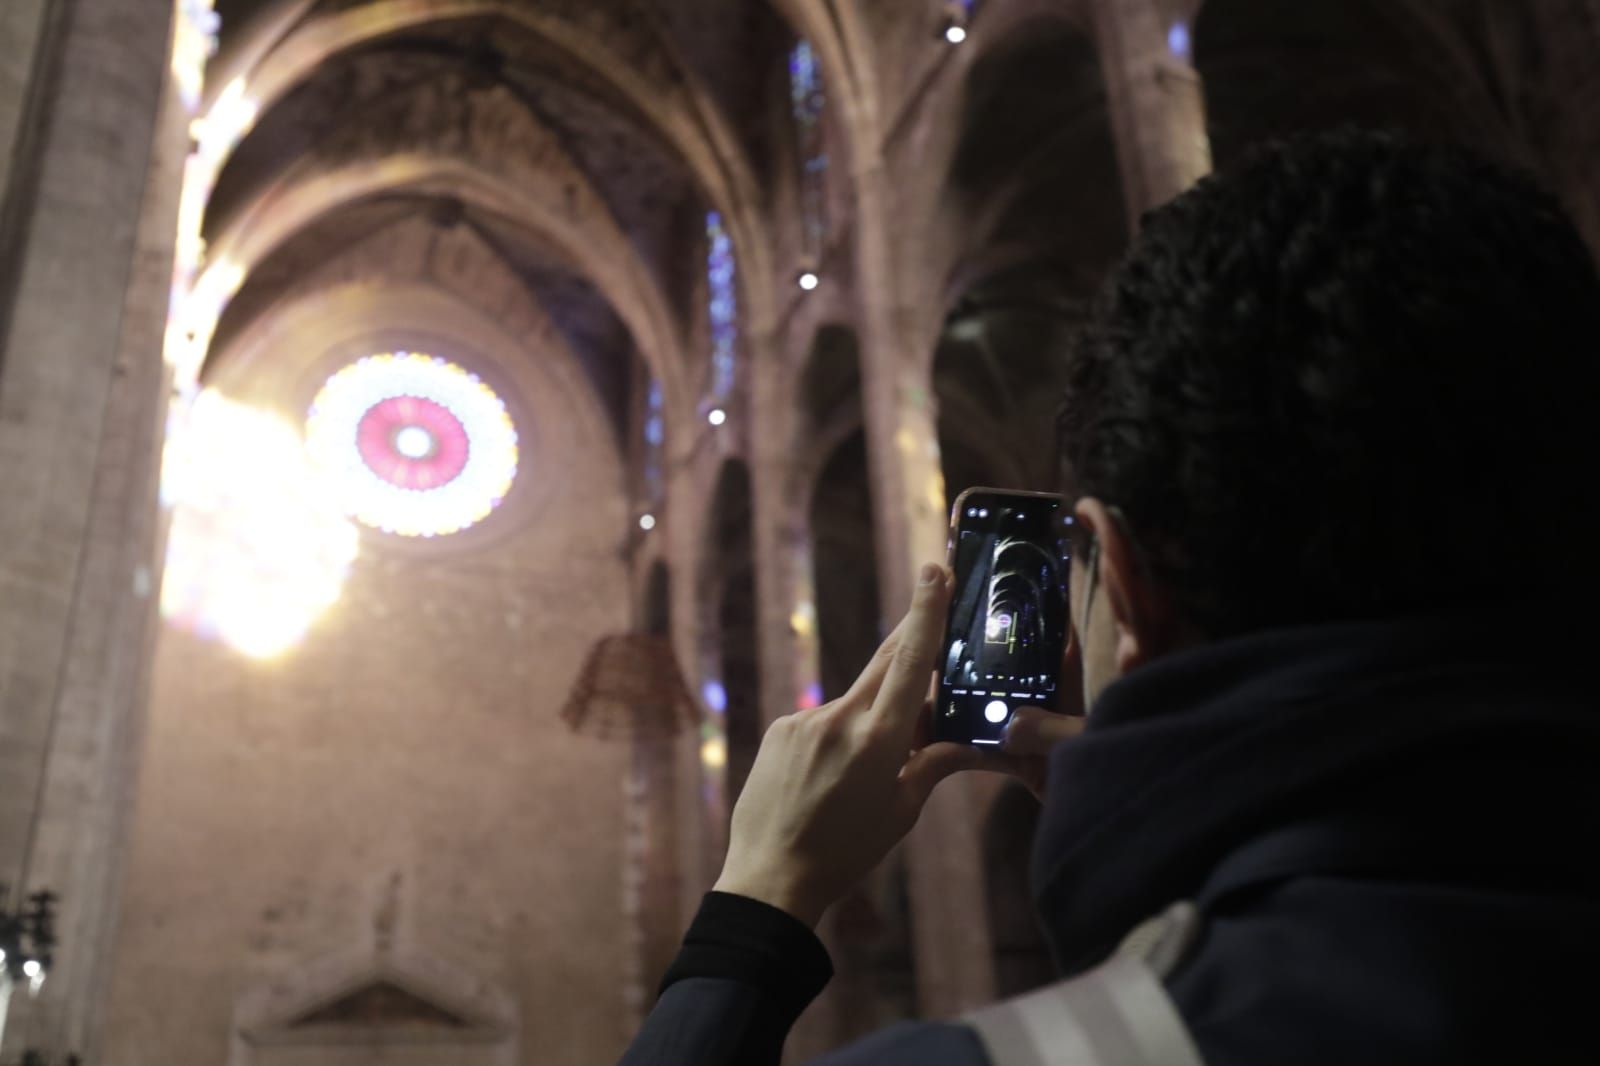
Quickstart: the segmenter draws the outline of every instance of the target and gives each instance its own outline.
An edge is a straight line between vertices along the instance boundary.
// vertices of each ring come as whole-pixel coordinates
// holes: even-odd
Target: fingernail
[[[942,569],[935,564],[929,563],[923,566],[920,573],[920,584],[924,586],[933,585],[942,578]]]

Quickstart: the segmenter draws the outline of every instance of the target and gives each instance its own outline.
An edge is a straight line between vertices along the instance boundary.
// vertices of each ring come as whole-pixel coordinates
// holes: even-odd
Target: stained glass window
[[[349,514],[365,524],[397,535],[430,537],[455,532],[479,522],[498,506],[509,490],[518,468],[518,436],[503,402],[479,377],[444,359],[416,353],[398,352],[369,356],[334,373],[316,397],[307,421],[306,448],[313,462],[335,488]]]
[[[717,399],[728,397],[734,383],[738,337],[736,271],[736,262],[732,242],[724,227],[719,212],[709,212],[706,221],[708,252],[708,297],[712,366],[712,392]]]
[[[663,495],[663,481],[662,460],[664,441],[664,397],[660,381],[652,380],[647,391],[645,416],[643,430],[644,452],[644,477],[647,495],[651,502],[657,502]]]
[[[814,255],[820,252],[826,230],[825,193],[828,161],[822,127],[825,99],[820,69],[809,41],[801,40],[790,53],[791,103],[796,124],[801,172],[801,192],[806,250]]]
[[[1170,27],[1168,35],[1168,47],[1174,56],[1188,62],[1192,57],[1192,38],[1189,26],[1185,21],[1179,20]]]

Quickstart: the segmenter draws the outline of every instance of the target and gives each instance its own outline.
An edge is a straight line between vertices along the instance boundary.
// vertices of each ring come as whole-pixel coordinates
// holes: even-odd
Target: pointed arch
[[[511,0],[374,0],[306,19],[267,47],[251,40],[236,50],[256,58],[225,83],[218,80],[206,114],[213,115],[227,85],[239,82],[239,97],[248,105],[238,113],[242,124],[215,164],[220,168],[258,118],[329,59],[391,37],[454,22],[497,18],[551,45],[609,86],[656,129],[683,159],[711,205],[726,216],[740,254],[755,276],[766,277],[772,263],[771,243],[754,170],[732,126],[704,86],[669,47],[660,51],[671,58],[671,72],[653,80],[640,67],[637,56],[623,54],[605,36],[582,26],[583,12],[569,4],[529,4]],[[748,286],[742,294],[754,322],[769,323],[774,310],[762,286]],[[262,18],[264,35],[283,24]]]
[[[663,382],[669,397],[682,403],[686,389],[682,349],[672,315],[635,250],[618,234],[613,242],[599,242],[592,228],[576,225],[558,205],[531,195],[525,185],[488,174],[477,166],[452,158],[418,153],[356,161],[275,190],[217,240],[206,274],[218,271],[243,278],[289,238],[319,218],[349,204],[381,195],[400,193],[450,196],[528,226],[546,237],[595,282],[633,334],[636,346]]]

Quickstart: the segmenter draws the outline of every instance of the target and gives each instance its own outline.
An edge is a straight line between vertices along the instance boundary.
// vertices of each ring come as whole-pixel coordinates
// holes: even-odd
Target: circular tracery
[[[365,524],[396,535],[431,537],[460,531],[484,519],[504,499],[518,470],[518,435],[503,402],[479,377],[444,359],[419,353],[397,352],[366,357],[332,375],[314,400],[307,422],[307,448],[313,460],[328,477],[349,514]]]

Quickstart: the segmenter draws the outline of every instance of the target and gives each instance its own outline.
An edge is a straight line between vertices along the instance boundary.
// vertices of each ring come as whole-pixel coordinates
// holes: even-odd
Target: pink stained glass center
[[[394,396],[375,404],[362,417],[357,428],[357,446],[363,462],[378,477],[402,489],[424,491],[438,488],[455,479],[466,466],[470,449],[469,438],[464,425],[448,408],[432,400],[411,396]]]

